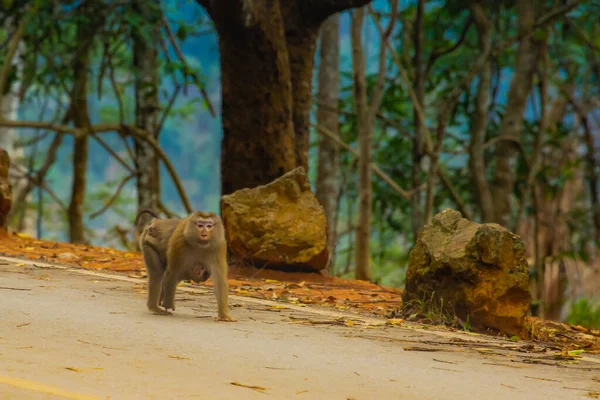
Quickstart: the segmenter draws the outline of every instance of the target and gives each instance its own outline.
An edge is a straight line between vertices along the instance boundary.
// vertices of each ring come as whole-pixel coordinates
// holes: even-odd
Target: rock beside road
[[[434,217],[432,222],[426,225],[420,233],[415,246],[410,253],[406,279],[406,287],[403,297],[404,305],[410,307],[411,303],[433,302],[432,307],[442,307],[447,314],[453,315],[468,323],[476,330],[481,331],[489,329],[511,335],[522,335],[524,328],[525,319],[530,309],[529,277],[523,242],[521,238],[497,224],[478,224],[463,218],[459,212],[451,209],[445,209]]]
[[[299,167],[268,184],[250,189],[243,189],[222,197],[221,210],[231,254],[247,263],[286,271],[295,270],[319,271],[326,268],[329,256],[327,246],[327,224],[324,211],[310,188],[307,176],[303,168]]]
[[[6,229],[7,217],[11,209],[12,203],[12,188],[9,182],[8,177],[10,165],[10,158],[6,150],[0,148],[0,228]]]

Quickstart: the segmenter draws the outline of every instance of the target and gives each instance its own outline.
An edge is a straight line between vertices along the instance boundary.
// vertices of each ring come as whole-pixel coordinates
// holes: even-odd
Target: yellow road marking
[[[99,397],[92,396],[76,393],[68,392],[59,388],[28,380],[12,377],[0,375],[0,383],[29,390],[55,395],[65,398],[77,400],[103,400]]]

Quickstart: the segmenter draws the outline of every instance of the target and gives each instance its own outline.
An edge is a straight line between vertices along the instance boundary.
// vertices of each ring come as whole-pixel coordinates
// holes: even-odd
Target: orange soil
[[[401,304],[401,290],[362,281],[348,280],[325,276],[320,273],[285,272],[241,266],[231,265],[229,275],[230,291],[235,294],[252,297],[279,300],[299,304],[314,304],[341,309],[353,310],[373,315],[384,316]],[[107,248],[33,239],[20,235],[8,235],[4,232],[0,237],[0,254],[15,257],[25,257],[31,259],[77,266],[88,269],[122,272],[137,276],[146,276],[142,255],[138,252],[128,252]],[[211,286],[213,281],[209,280],[199,286]]]

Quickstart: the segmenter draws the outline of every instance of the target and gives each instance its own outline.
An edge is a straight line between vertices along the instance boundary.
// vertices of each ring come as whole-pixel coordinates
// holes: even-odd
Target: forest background
[[[138,207],[151,205],[167,215],[184,215],[189,208],[219,212],[220,194],[274,179],[281,172],[303,164],[330,223],[330,244],[335,251],[330,273],[402,287],[410,250],[421,227],[445,206],[458,209],[465,217],[480,222],[496,222],[521,235],[527,245],[536,313],[555,320],[564,317],[591,326],[600,326],[600,309],[593,307],[600,289],[598,250],[600,236],[597,147],[600,134],[600,1],[429,1],[419,0],[333,1],[334,9],[324,10],[310,3],[305,9],[285,0],[266,2],[227,1],[228,11],[204,0],[2,1],[0,38],[0,143],[14,159],[11,171],[16,200],[8,227],[45,239],[125,248],[132,246],[132,221]],[[285,58],[290,65],[283,67],[270,51]],[[323,16],[324,25],[319,20],[305,27],[312,15]],[[294,116],[287,123],[274,122],[283,114]],[[242,25],[252,33],[239,40]],[[160,180],[151,172],[160,163]],[[246,153],[238,149],[255,142]],[[258,43],[265,36],[271,47]]]

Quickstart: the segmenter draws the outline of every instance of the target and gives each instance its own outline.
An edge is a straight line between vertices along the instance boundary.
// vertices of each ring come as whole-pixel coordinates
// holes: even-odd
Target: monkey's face
[[[199,239],[201,243],[209,243],[214,235],[214,229],[216,224],[213,219],[198,219],[196,222],[197,234]]]

